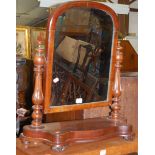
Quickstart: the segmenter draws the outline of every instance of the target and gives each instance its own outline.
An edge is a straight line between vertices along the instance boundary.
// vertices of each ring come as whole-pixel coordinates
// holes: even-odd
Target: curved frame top
[[[112,102],[112,88],[114,80],[114,68],[116,52],[116,49],[118,37],[118,21],[116,13],[110,8],[107,6],[97,2],[85,1],[75,1],[71,2],[68,2],[61,5],[54,11],[54,13],[49,16],[48,21],[47,31],[46,40],[46,51],[47,49],[46,57],[46,61],[44,79],[44,87],[43,85],[44,91],[43,89],[44,97],[44,113],[51,113],[69,111],[77,110],[81,110],[87,108],[106,106],[110,105]],[[59,16],[64,13],[67,9],[73,8],[74,7],[80,7],[98,9],[105,12],[110,16],[111,16],[113,24],[113,37],[111,55],[111,59],[109,75],[109,79],[107,100],[93,103],[88,103],[77,105],[70,105],[58,106],[50,108],[50,101],[52,93],[51,91],[52,79],[53,58],[54,48],[54,40],[56,27],[56,23]]]

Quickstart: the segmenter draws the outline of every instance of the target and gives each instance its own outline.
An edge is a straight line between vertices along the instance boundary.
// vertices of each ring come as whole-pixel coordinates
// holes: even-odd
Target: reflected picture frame
[[[31,47],[30,42],[30,27],[26,26],[22,26],[18,25],[17,27],[16,25],[16,56],[19,56],[23,58],[31,59],[31,52],[30,47],[31,49],[30,45]]]

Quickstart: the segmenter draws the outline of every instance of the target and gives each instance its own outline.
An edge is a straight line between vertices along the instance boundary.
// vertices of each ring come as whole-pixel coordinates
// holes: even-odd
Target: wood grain
[[[123,55],[124,53],[123,57],[124,55],[122,66],[123,64],[122,70],[120,71],[125,72],[138,72],[138,55],[134,49],[131,44],[128,40],[123,40],[121,41],[121,45],[123,48]]]
[[[79,110],[81,111],[77,111],[63,112],[59,113],[47,114],[46,113],[44,122],[48,123],[55,122],[67,121],[74,120],[78,120],[83,119],[83,110]]]
[[[125,116],[126,116],[128,124],[131,124],[133,126],[133,130],[136,131],[138,128],[138,77],[136,76],[130,76],[132,77],[126,76],[127,77],[123,76],[125,77],[121,77],[122,88],[122,92],[121,99],[120,103],[122,107],[121,109],[121,113]]]
[[[137,135],[133,142],[129,141],[124,141],[123,139],[119,138],[114,138],[102,141],[89,143],[79,144],[72,144],[72,146],[62,152],[56,152],[52,151],[50,146],[48,144],[42,143],[33,143],[26,147],[25,147],[18,138],[16,141],[17,151],[16,155],[99,155],[101,150],[107,149],[106,150],[106,155],[123,155],[128,154],[134,152],[138,152],[138,142]]]

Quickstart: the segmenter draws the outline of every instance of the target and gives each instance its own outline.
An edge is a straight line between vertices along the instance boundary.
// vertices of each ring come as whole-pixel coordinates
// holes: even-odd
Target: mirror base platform
[[[121,137],[126,140],[133,140],[134,138],[134,134],[132,130],[132,126],[125,123],[115,122],[112,120],[106,118],[108,117],[103,117],[105,118],[95,118],[83,120],[73,121],[58,122],[50,123],[46,123],[42,124],[44,128],[33,128],[29,125],[25,126],[22,134],[20,138],[21,138],[22,142],[26,145],[30,144],[32,142],[34,143],[40,141],[47,143],[51,145],[51,149],[56,151],[59,152],[63,151],[66,147],[73,143],[84,143],[97,141],[115,137]]]

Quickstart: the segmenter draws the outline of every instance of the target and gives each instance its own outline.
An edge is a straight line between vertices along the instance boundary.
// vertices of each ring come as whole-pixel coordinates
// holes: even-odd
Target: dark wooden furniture
[[[16,67],[17,79],[16,84],[17,82],[17,109],[18,107],[20,108],[24,107],[30,109],[32,106],[32,101],[31,99],[33,91],[33,61],[28,59],[22,58],[18,58],[17,56],[16,61]]]
[[[33,90],[32,85],[32,77],[33,71],[32,73],[33,65],[32,61],[24,58],[18,57],[16,57],[16,122],[17,136],[19,136],[19,135],[22,131],[23,126],[31,123],[31,110],[32,104],[31,97],[33,92],[31,91]],[[25,113],[22,113],[23,112]]]
[[[84,142],[90,142],[115,137],[121,137],[127,140],[133,140],[134,134],[132,130],[132,126],[127,124],[125,118],[120,113],[121,106],[120,105],[121,88],[120,87],[120,70],[123,59],[122,46],[121,48],[120,43],[117,38],[118,36],[118,22],[117,17],[114,11],[108,7],[102,4],[94,2],[86,1],[75,1],[62,4],[61,6],[56,9],[52,16],[49,17],[47,32],[47,44],[46,48],[47,48],[46,58],[45,60],[43,42],[40,40],[38,40],[38,48],[34,60],[35,83],[34,92],[32,97],[33,105],[34,103],[32,116],[33,120],[31,125],[24,127],[23,133],[21,137],[23,144],[28,145],[32,141],[46,141],[50,145],[53,150],[58,151],[62,151],[69,145],[73,143]],[[54,51],[54,38],[56,27],[56,23],[58,16],[68,9],[74,7],[81,7],[98,9],[105,12],[111,16],[113,23],[113,38],[111,52],[110,70],[109,77],[108,90],[107,99],[103,101],[83,104],[59,106],[57,107],[51,106],[51,102],[50,102],[52,94],[51,90],[52,80],[53,55]],[[62,112],[76,110],[80,110],[86,108],[90,108],[110,105],[112,110],[110,116],[102,118],[84,120],[64,122],[48,123],[42,123],[42,105],[43,103],[44,113]],[[44,71],[46,73],[42,76]]]
[[[27,75],[28,69],[26,63],[26,59],[22,58],[24,59],[20,58],[17,58],[16,63],[16,72],[17,80],[16,78],[17,92],[17,102],[16,100],[17,105],[16,103],[17,108],[21,108],[22,107],[24,108],[26,105],[26,92],[28,84],[28,73]]]
[[[91,60],[92,59],[86,55],[85,57],[87,57],[91,59],[88,61],[84,57],[84,63],[83,63],[81,68],[78,68],[76,63],[73,69],[70,69],[63,66],[65,64],[61,64],[61,62],[54,62],[53,73],[53,79],[54,79],[59,76],[60,82],[52,84],[52,105],[55,106],[66,105],[75,104],[75,100],[80,96],[82,97],[83,101],[83,103],[87,103],[91,101],[93,100],[91,99],[100,99],[100,97],[95,91],[95,85],[97,84],[98,80],[96,79],[93,80],[92,78],[90,79],[94,81],[90,83],[85,81],[88,81],[88,78],[91,78],[86,74],[88,73],[87,68],[88,65]],[[80,70],[80,72],[76,73],[76,70]],[[87,66],[85,63],[85,62],[88,62]],[[95,54],[92,56],[95,57]],[[93,83],[93,86],[90,85]]]
[[[121,71],[124,72],[138,72],[138,55],[134,49],[131,44],[128,40],[122,40],[121,43],[122,48],[123,46],[123,51],[124,55],[123,53],[124,57],[123,60],[122,67]]]
[[[120,104],[122,105],[121,112],[124,116],[126,116],[128,123],[132,125],[133,127],[133,129],[136,133],[138,130],[138,76],[137,72],[133,72],[129,73],[125,73],[121,75],[121,78],[122,92]]]
[[[98,47],[96,46],[93,50],[93,47],[92,46],[88,44],[89,45],[79,45],[78,51],[78,55],[77,60],[74,67],[73,72],[76,72],[77,68],[78,69],[82,72],[81,79],[82,81],[86,80],[86,79],[88,72],[90,64],[91,63],[93,63],[94,67],[95,70],[95,63],[97,58],[101,53],[102,49],[101,49]],[[85,48],[86,49],[86,53],[83,59],[82,65],[79,68],[78,65],[79,67],[79,62],[81,55],[81,48]]]

